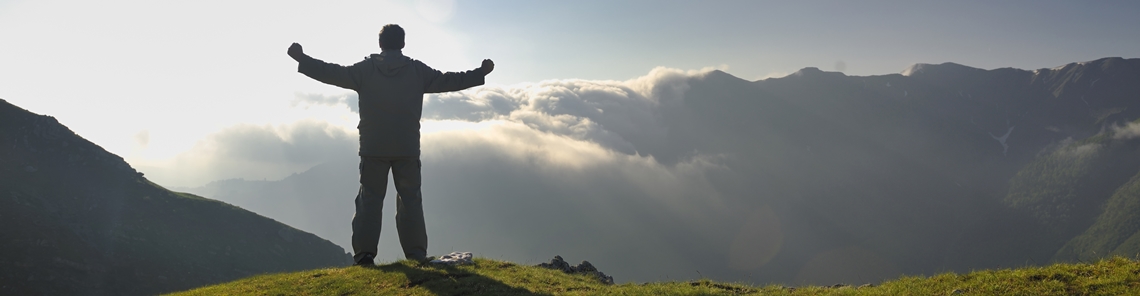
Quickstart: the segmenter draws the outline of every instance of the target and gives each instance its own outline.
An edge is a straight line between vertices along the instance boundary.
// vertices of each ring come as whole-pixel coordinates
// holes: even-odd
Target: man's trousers
[[[366,254],[376,255],[381,230],[383,205],[388,178],[388,170],[392,171],[397,193],[396,204],[396,226],[400,243],[406,259],[418,259],[426,257],[427,239],[421,199],[421,164],[418,156],[406,157],[370,157],[362,156],[360,166],[360,187],[355,201],[356,211],[352,221],[352,246],[354,250],[354,260],[359,260]]]

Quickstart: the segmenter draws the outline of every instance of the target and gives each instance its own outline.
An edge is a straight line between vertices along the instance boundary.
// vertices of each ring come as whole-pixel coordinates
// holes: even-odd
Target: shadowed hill
[[[0,283],[0,295],[135,295],[160,293],[226,281],[257,274],[345,265],[350,261],[341,248],[316,236],[227,204],[188,194],[172,192],[148,181],[119,157],[80,137],[51,117],[34,114],[0,99]]]

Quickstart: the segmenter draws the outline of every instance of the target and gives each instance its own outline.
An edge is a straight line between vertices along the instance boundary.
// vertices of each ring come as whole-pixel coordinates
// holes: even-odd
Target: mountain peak
[[[720,70],[712,70],[707,72],[703,73],[702,77],[705,79],[719,79],[740,80],[744,80],[724,71]]]
[[[846,75],[841,72],[833,72],[823,71],[816,67],[805,67],[788,76],[803,77],[842,77]]]
[[[930,75],[941,76],[945,75],[966,74],[978,71],[985,71],[981,69],[950,62],[939,64],[933,64],[919,63],[912,65],[900,73],[900,75],[914,77],[912,76]]]

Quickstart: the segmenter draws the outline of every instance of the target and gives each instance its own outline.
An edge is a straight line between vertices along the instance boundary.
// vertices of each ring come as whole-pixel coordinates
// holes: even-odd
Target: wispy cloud
[[[295,97],[291,102],[292,107],[304,107],[308,105],[329,106],[344,106],[354,113],[359,113],[358,95],[350,92],[339,95],[330,95],[307,93],[295,93]]]
[[[1140,137],[1140,122],[1131,122],[1121,126],[1112,126],[1113,136],[1114,139],[1132,139]]]

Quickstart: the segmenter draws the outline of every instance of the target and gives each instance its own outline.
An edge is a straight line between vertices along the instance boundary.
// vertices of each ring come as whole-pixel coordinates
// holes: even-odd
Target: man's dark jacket
[[[420,155],[420,122],[424,94],[455,91],[484,84],[484,73],[478,69],[462,72],[451,72],[443,73],[430,67],[419,61],[403,55],[400,50],[385,50],[379,54],[373,54],[362,61],[348,67],[325,62],[305,55],[299,59],[298,71],[319,81],[358,92],[360,121],[358,127],[360,138],[359,156],[386,157],[415,156]]]

